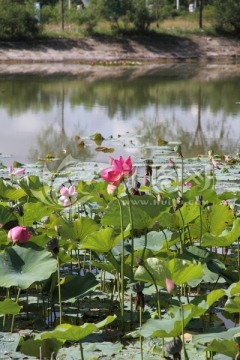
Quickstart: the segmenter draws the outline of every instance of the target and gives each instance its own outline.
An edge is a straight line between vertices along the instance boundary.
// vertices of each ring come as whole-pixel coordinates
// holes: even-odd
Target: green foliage
[[[216,12],[216,27],[220,30],[231,31],[229,32],[233,31],[239,34],[240,32],[240,1],[230,0],[221,1],[215,0]]]
[[[5,1],[0,1],[0,25],[1,23],[0,32],[0,39],[27,39],[36,37],[39,33],[40,28],[37,21],[35,17],[35,12],[34,3],[31,1],[27,2],[25,5],[21,4],[16,1],[7,2]]]

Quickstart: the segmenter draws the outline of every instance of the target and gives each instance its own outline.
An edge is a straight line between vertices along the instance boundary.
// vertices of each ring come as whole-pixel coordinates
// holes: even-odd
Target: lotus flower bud
[[[175,296],[177,295],[177,286],[171,279],[167,278],[166,278],[165,282],[167,291],[168,291],[170,295]]]

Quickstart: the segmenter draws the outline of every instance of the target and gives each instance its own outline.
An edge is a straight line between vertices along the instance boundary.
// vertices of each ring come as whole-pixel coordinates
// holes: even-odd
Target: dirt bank
[[[61,63],[86,62],[94,60],[123,60],[156,61],[179,60],[211,60],[240,59],[240,40],[231,40],[223,38],[217,38],[206,36],[195,36],[190,39],[177,37],[168,35],[164,35],[156,37],[146,37],[126,39],[122,38],[115,40],[103,37],[99,38],[85,38],[74,40],[62,39],[28,42],[0,42],[0,62],[17,63],[30,62],[39,63],[50,62]]]
[[[157,37],[146,37],[114,40],[107,38],[86,38],[75,40],[60,39],[34,42],[0,42],[0,76],[9,76],[37,75],[46,76],[65,76],[84,77],[93,80],[108,77],[126,76],[130,78],[142,76],[155,76],[156,72],[161,71],[165,72],[167,67],[172,67],[179,63],[197,63],[192,76],[205,81],[215,78],[240,75],[240,40],[233,40],[203,36],[196,36],[189,39],[165,35]],[[113,61],[121,60],[119,66],[104,66],[104,71],[102,66],[92,66],[96,61]],[[123,61],[140,62],[143,66],[130,66]],[[179,64],[176,72],[183,74],[184,69],[179,70]]]

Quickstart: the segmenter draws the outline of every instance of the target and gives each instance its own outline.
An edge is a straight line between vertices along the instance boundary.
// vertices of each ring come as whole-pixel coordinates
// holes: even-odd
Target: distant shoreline
[[[0,42],[0,63],[18,64],[23,63],[88,63],[92,61],[114,61],[118,60],[127,61],[157,62],[176,61],[240,61],[240,40],[202,35],[203,36],[194,36],[190,39],[186,38],[166,36],[154,38],[150,37],[120,38],[115,40],[102,38],[61,39],[13,42]]]

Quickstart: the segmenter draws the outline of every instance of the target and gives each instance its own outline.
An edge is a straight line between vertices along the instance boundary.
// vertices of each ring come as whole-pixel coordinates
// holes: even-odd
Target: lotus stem
[[[183,350],[184,356],[184,360],[188,360],[188,357],[185,346],[184,333],[184,313],[183,306],[181,300],[180,295],[178,295],[178,299],[180,307],[181,314],[181,318],[182,332],[182,340]]]
[[[60,280],[61,282],[60,275],[60,260],[58,254],[57,256],[57,262],[58,268],[57,272],[58,278],[58,289],[59,305],[59,311],[60,325],[62,322],[62,308],[61,293],[61,289]]]
[[[183,197],[183,186],[184,172],[184,165],[183,156],[181,156],[181,193]]]
[[[123,216],[122,205],[121,200],[117,197],[116,196],[119,205],[120,213],[121,234],[122,239],[121,256],[121,270],[120,268],[121,276],[121,300],[120,302],[121,306],[121,310],[122,324],[124,328],[124,243],[123,224]]]
[[[142,310],[143,310],[141,305],[140,303],[139,310],[139,324],[141,330],[142,324]],[[141,360],[143,360],[143,344],[142,339],[143,341],[141,334],[140,336],[140,348]]]
[[[83,350],[82,343],[83,342],[79,341],[79,344],[81,356],[81,360],[84,360],[84,355]]]
[[[163,318],[161,316],[161,309],[160,302],[159,291],[155,280],[153,276],[149,270],[147,268],[144,263],[143,261],[143,264],[141,264],[147,272],[151,278],[155,288],[157,299],[157,303],[158,315],[159,319]],[[164,357],[164,338],[162,338],[162,357]]]
[[[125,183],[126,192],[128,197],[129,209],[129,215],[131,227],[131,267],[133,270],[133,265],[134,251],[134,247],[133,230],[133,225],[132,208],[131,199],[130,194],[126,185]]]
[[[13,315],[12,320],[10,333],[11,332],[12,334],[14,325],[15,319],[15,315]],[[16,303],[18,303],[21,290],[19,287],[18,290],[16,299]]]

